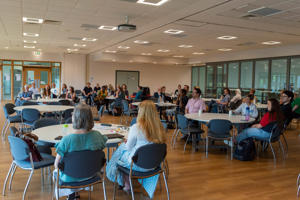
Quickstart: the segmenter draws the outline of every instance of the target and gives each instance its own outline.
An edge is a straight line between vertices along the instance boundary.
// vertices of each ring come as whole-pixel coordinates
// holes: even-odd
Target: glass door
[[[50,84],[51,75],[51,71],[50,68],[26,68],[28,67],[24,68],[24,76],[23,85],[27,84],[30,85],[33,83],[35,83],[37,88],[41,88],[40,89],[45,87],[45,85]]]

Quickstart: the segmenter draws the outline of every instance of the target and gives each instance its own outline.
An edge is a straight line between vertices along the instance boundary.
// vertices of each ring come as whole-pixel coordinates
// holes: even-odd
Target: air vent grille
[[[266,16],[268,16],[272,15],[282,12],[282,10],[280,10],[272,8],[265,7],[261,7],[256,9],[254,9],[247,12],[255,15]]]
[[[62,25],[62,21],[50,20],[46,19],[46,21],[45,19],[43,23],[49,25]]]

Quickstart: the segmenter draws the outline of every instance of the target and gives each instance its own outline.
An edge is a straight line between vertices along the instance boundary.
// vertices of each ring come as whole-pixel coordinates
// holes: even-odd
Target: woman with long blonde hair
[[[131,159],[134,154],[138,148],[145,145],[153,143],[157,143],[161,144],[166,142],[166,134],[161,122],[155,106],[153,102],[148,100],[144,100],[139,106],[138,116],[137,119],[137,123],[131,126],[128,135],[127,141],[120,145],[118,149],[115,151],[106,168],[106,174],[109,180],[113,182],[115,181],[117,165],[120,165],[129,169],[131,164]],[[147,182],[144,178],[143,187],[152,199],[155,189],[158,179],[158,175],[153,177],[148,178]],[[122,186],[124,191],[129,192],[130,190],[129,181],[128,176],[123,175],[119,172],[117,179],[119,185]],[[133,170],[142,172],[149,171],[149,169],[144,169],[133,164]]]

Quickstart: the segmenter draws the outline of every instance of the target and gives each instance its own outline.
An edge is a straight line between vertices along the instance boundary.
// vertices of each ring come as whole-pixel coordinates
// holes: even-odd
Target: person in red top
[[[244,130],[238,135],[236,139],[238,143],[248,138],[252,138],[263,139],[268,138],[270,137],[270,133],[275,123],[282,121],[284,117],[280,109],[280,105],[278,101],[275,99],[269,99],[268,102],[268,111],[262,118],[260,122],[260,123],[252,125],[252,127]]]

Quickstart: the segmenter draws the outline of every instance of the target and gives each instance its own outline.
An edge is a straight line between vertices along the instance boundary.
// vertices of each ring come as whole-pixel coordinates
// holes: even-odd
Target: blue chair
[[[71,104],[71,102],[70,101],[66,99],[61,99],[63,100],[59,100],[59,103],[62,105],[70,106]]]
[[[132,179],[142,179],[154,176],[160,174],[164,175],[163,176],[165,185],[167,193],[168,200],[170,199],[169,197],[169,193],[166,176],[166,162],[165,158],[167,153],[167,145],[165,144],[147,144],[137,149],[132,159],[131,165],[130,169],[127,168],[120,165],[117,165],[116,179],[115,178],[114,186],[113,199],[115,199],[117,176],[118,178],[118,173],[120,172],[129,176],[130,185],[132,200],[134,200],[134,193],[132,185]],[[137,166],[145,169],[149,169],[149,171],[145,172],[135,171],[132,169],[133,163]],[[164,167],[162,167],[162,164],[164,164]]]
[[[136,116],[135,118],[132,118],[130,125],[130,126],[134,125],[137,121],[137,120]]]
[[[34,105],[38,105],[38,103],[37,102],[27,101],[22,101],[21,104],[21,106],[25,106]]]
[[[38,120],[39,118],[40,120],[40,112],[36,109],[28,108],[24,108],[26,109],[23,109],[21,114],[22,124],[25,125],[30,126],[28,127],[33,128],[34,122]]]
[[[72,117],[72,113],[74,112],[74,109],[72,108],[65,110],[62,115],[63,119],[62,120],[64,123],[68,118]]]
[[[177,114],[177,123],[178,121],[177,127],[177,131],[172,134],[175,135],[171,138],[173,138],[173,149],[175,146],[176,140],[179,133],[180,132],[184,135],[188,135],[187,139],[184,146],[184,151],[185,153],[186,146],[190,138],[192,137],[192,141],[193,151],[195,151],[196,147],[196,137],[202,134],[203,132],[200,127],[190,125],[189,120],[182,114]],[[171,143],[172,145],[172,140]]]
[[[130,117],[134,115],[137,115],[137,110],[131,110],[129,107],[128,101],[126,100],[122,100],[122,111],[120,119],[120,121],[121,125],[124,117],[126,118],[125,121],[127,125],[128,123],[128,117]]]
[[[210,120],[210,121],[207,126],[208,128],[208,132],[206,138],[206,157],[208,157],[208,151],[209,143],[209,139],[216,140],[222,140],[220,141],[228,140],[232,143],[233,141],[233,137],[230,133],[233,127],[231,122],[229,120],[217,119],[213,119],[215,120]],[[231,161],[233,157],[233,145],[232,145],[231,146]]]
[[[14,174],[17,168],[18,167],[22,169],[30,171],[30,174],[25,187],[23,194],[22,200],[24,200],[26,195],[27,190],[33,174],[35,170],[39,169],[43,170],[42,169],[53,165],[55,160],[55,157],[45,154],[41,153],[43,160],[38,162],[33,162],[33,160],[32,155],[28,146],[26,142],[20,138],[12,136],[8,136],[8,142],[9,140],[11,154],[13,158],[9,171],[4,182],[2,195],[5,196],[6,185],[9,177],[11,175],[9,186],[9,190],[11,190],[11,187]]]
[[[99,111],[98,112],[98,116],[94,118],[94,121],[101,121],[102,115],[103,117],[104,109],[104,105],[101,105]]]
[[[10,129],[10,135],[12,136],[16,136],[18,132],[18,130],[15,126],[11,126]]]
[[[21,117],[21,115],[12,115],[17,112],[14,110],[15,106],[15,105],[11,103],[8,103],[3,106],[5,121],[4,125],[2,129],[2,139],[4,139],[7,131],[11,123],[20,123],[22,122]]]
[[[106,200],[105,177],[105,173],[102,174],[102,177],[99,175],[102,168],[105,169],[104,165],[106,164],[105,153],[101,150],[96,150],[94,151],[87,150],[83,151],[70,152],[64,155],[64,156],[59,164],[59,168],[54,185],[56,189],[56,196],[59,200],[59,189],[68,188],[74,189],[81,188],[90,187],[89,194],[89,198],[90,200],[91,186],[97,184],[102,183],[104,195],[104,199]],[[76,178],[82,179],[89,178],[89,179],[83,181],[77,182],[63,182],[58,178],[60,171],[67,175]]]

